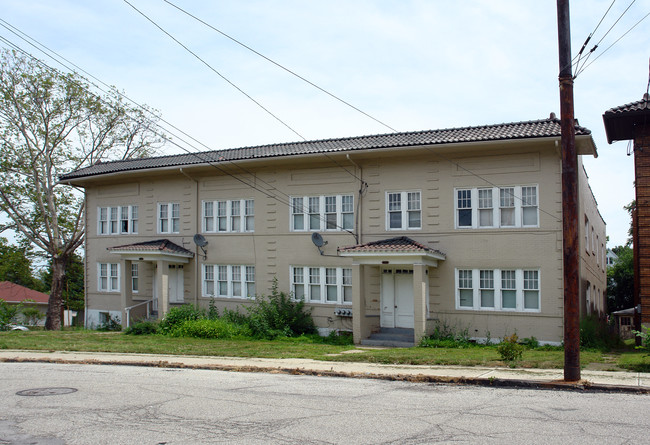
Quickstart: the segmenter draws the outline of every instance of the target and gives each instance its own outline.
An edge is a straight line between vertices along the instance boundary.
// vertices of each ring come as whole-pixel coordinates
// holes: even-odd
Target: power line
[[[264,59],[315,88],[326,94],[349,107],[371,119],[394,132],[399,132],[397,130],[341,98],[328,91],[288,68],[254,49],[210,24],[168,0],[162,0],[166,3],[204,25]]]
[[[589,35],[583,44],[579,52],[574,58],[572,62],[574,62],[577,57],[577,62],[575,62],[576,68],[579,65],[581,56],[583,52],[587,46],[592,37],[598,29],[609,12],[614,4],[616,0],[613,0],[609,7],[607,9],[594,29]]]

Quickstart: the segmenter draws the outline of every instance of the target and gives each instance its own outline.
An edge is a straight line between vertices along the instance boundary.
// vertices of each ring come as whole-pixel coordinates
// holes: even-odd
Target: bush
[[[524,346],[518,343],[518,337],[516,333],[512,334],[512,335],[504,337],[503,341],[497,346],[497,351],[503,361],[510,362],[515,362],[521,360],[524,350]]]
[[[124,333],[128,335],[150,335],[158,333],[159,327],[157,322],[149,321],[140,321],[127,328]]]
[[[535,349],[539,348],[539,341],[533,336],[530,337],[522,339],[520,343],[529,349]]]
[[[277,288],[277,279],[274,279],[271,289],[271,295],[267,297],[263,296],[257,298],[252,306],[246,308],[248,314],[247,323],[253,336],[258,338],[271,339],[279,337],[293,337],[317,332],[310,312],[305,311],[304,301],[296,301],[284,292],[279,292]]]
[[[97,328],[98,331],[120,331],[122,330],[122,326],[118,318],[116,317],[110,316],[106,322],[100,324]]]
[[[608,351],[621,346],[621,342],[620,338],[609,330],[605,321],[600,319],[594,315],[590,315],[580,320],[580,342],[581,348],[588,349],[594,349],[602,351]]]
[[[8,330],[10,324],[15,323],[18,315],[22,308],[22,304],[9,304],[4,300],[0,298],[0,331]]]
[[[34,307],[29,306],[22,309],[22,313],[24,318],[25,323],[30,326],[36,326],[40,320],[44,317],[44,314],[38,309]]]
[[[340,346],[346,346],[354,344],[353,340],[353,336],[352,332],[346,331],[340,331],[332,330],[328,335],[328,336],[323,338],[323,343],[326,344]]]
[[[189,304],[178,307],[172,307],[161,321],[159,325],[160,332],[166,334],[170,333],[178,326],[184,322],[190,320],[197,320],[205,318],[205,311],[197,308]]]
[[[468,328],[461,329],[448,325],[446,321],[437,321],[433,333],[429,336],[423,337],[419,345],[420,347],[439,348],[468,348],[474,344],[469,337]]]
[[[240,336],[247,336],[251,333],[246,326],[236,325],[222,319],[209,319],[205,318],[196,320],[187,320],[178,325],[171,331],[171,335],[175,337],[187,337],[211,339],[227,339]]]

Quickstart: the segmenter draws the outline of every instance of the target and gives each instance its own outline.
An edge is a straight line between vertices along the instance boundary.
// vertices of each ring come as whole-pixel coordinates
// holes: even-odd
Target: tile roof
[[[420,252],[435,253],[439,255],[445,256],[442,252],[432,249],[405,236],[404,236],[371,242],[359,245],[339,248],[340,252],[391,252],[397,252],[401,253],[408,252]]]
[[[552,115],[547,119],[470,127],[384,134],[333,139],[286,143],[184,154],[147,158],[98,163],[94,165],[71,172],[60,177],[61,181],[113,173],[165,167],[196,165],[221,162],[287,156],[391,148],[489,141],[551,137],[559,137],[561,133],[560,120]],[[591,131],[576,124],[576,135],[590,135]]]
[[[176,254],[180,254],[186,256],[193,257],[194,253],[166,239],[158,239],[160,240],[147,241],[130,244],[111,247],[108,250],[143,252],[155,252]]]
[[[607,110],[603,115],[603,119],[606,132],[607,139],[610,144],[615,141],[634,139],[640,128],[648,128],[650,120],[650,96],[645,92],[643,99],[639,101],[633,102]]]
[[[2,281],[0,284],[0,299],[7,301],[5,302],[16,303],[23,302],[26,300],[32,300],[39,304],[47,304],[49,300],[49,295],[41,292],[36,291],[14,283],[6,281]]]

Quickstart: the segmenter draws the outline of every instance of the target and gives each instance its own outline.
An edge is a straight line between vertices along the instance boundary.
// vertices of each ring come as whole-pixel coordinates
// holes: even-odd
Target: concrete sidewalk
[[[202,369],[248,372],[266,372],[358,378],[367,378],[421,382],[470,384],[486,386],[585,390],[596,391],[641,393],[650,394],[650,373],[597,371],[582,370],[582,381],[571,383],[563,382],[563,369],[537,369],[407,365],[390,365],[356,362],[340,362],[303,359],[277,359],[165,355],[83,352],[51,352],[20,350],[0,350],[0,362],[41,362],[71,364],[100,364]]]

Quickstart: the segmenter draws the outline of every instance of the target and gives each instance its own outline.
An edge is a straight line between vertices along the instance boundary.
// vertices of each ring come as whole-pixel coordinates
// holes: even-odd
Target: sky
[[[556,2],[549,0],[465,0],[454,2],[435,0],[168,0],[182,9],[370,115],[372,119],[306,83],[161,0],[18,0],[1,0],[0,19],[64,57],[106,84],[114,85],[133,101],[158,109],[164,119],[203,143],[189,150],[234,148],[283,142],[355,136],[398,131],[415,131],[543,119],[553,112],[559,115],[557,20]],[[571,5],[572,54],[576,55],[587,37],[596,29],[587,50],[602,40],[574,81],[575,117],[592,132],[599,157],[583,157],[590,184],[607,227],[610,247],[626,243],[630,219],[623,207],[634,199],[633,156],[627,156],[628,142],[607,143],[601,116],[607,109],[640,100],[648,87],[650,47],[650,16],[628,31],[650,12],[650,0],[572,0]],[[65,69],[0,25],[0,35],[58,69]],[[136,10],[134,6],[202,59],[198,60]],[[230,84],[233,83],[274,115],[275,118]],[[183,152],[177,146],[167,145],[163,154]]]

